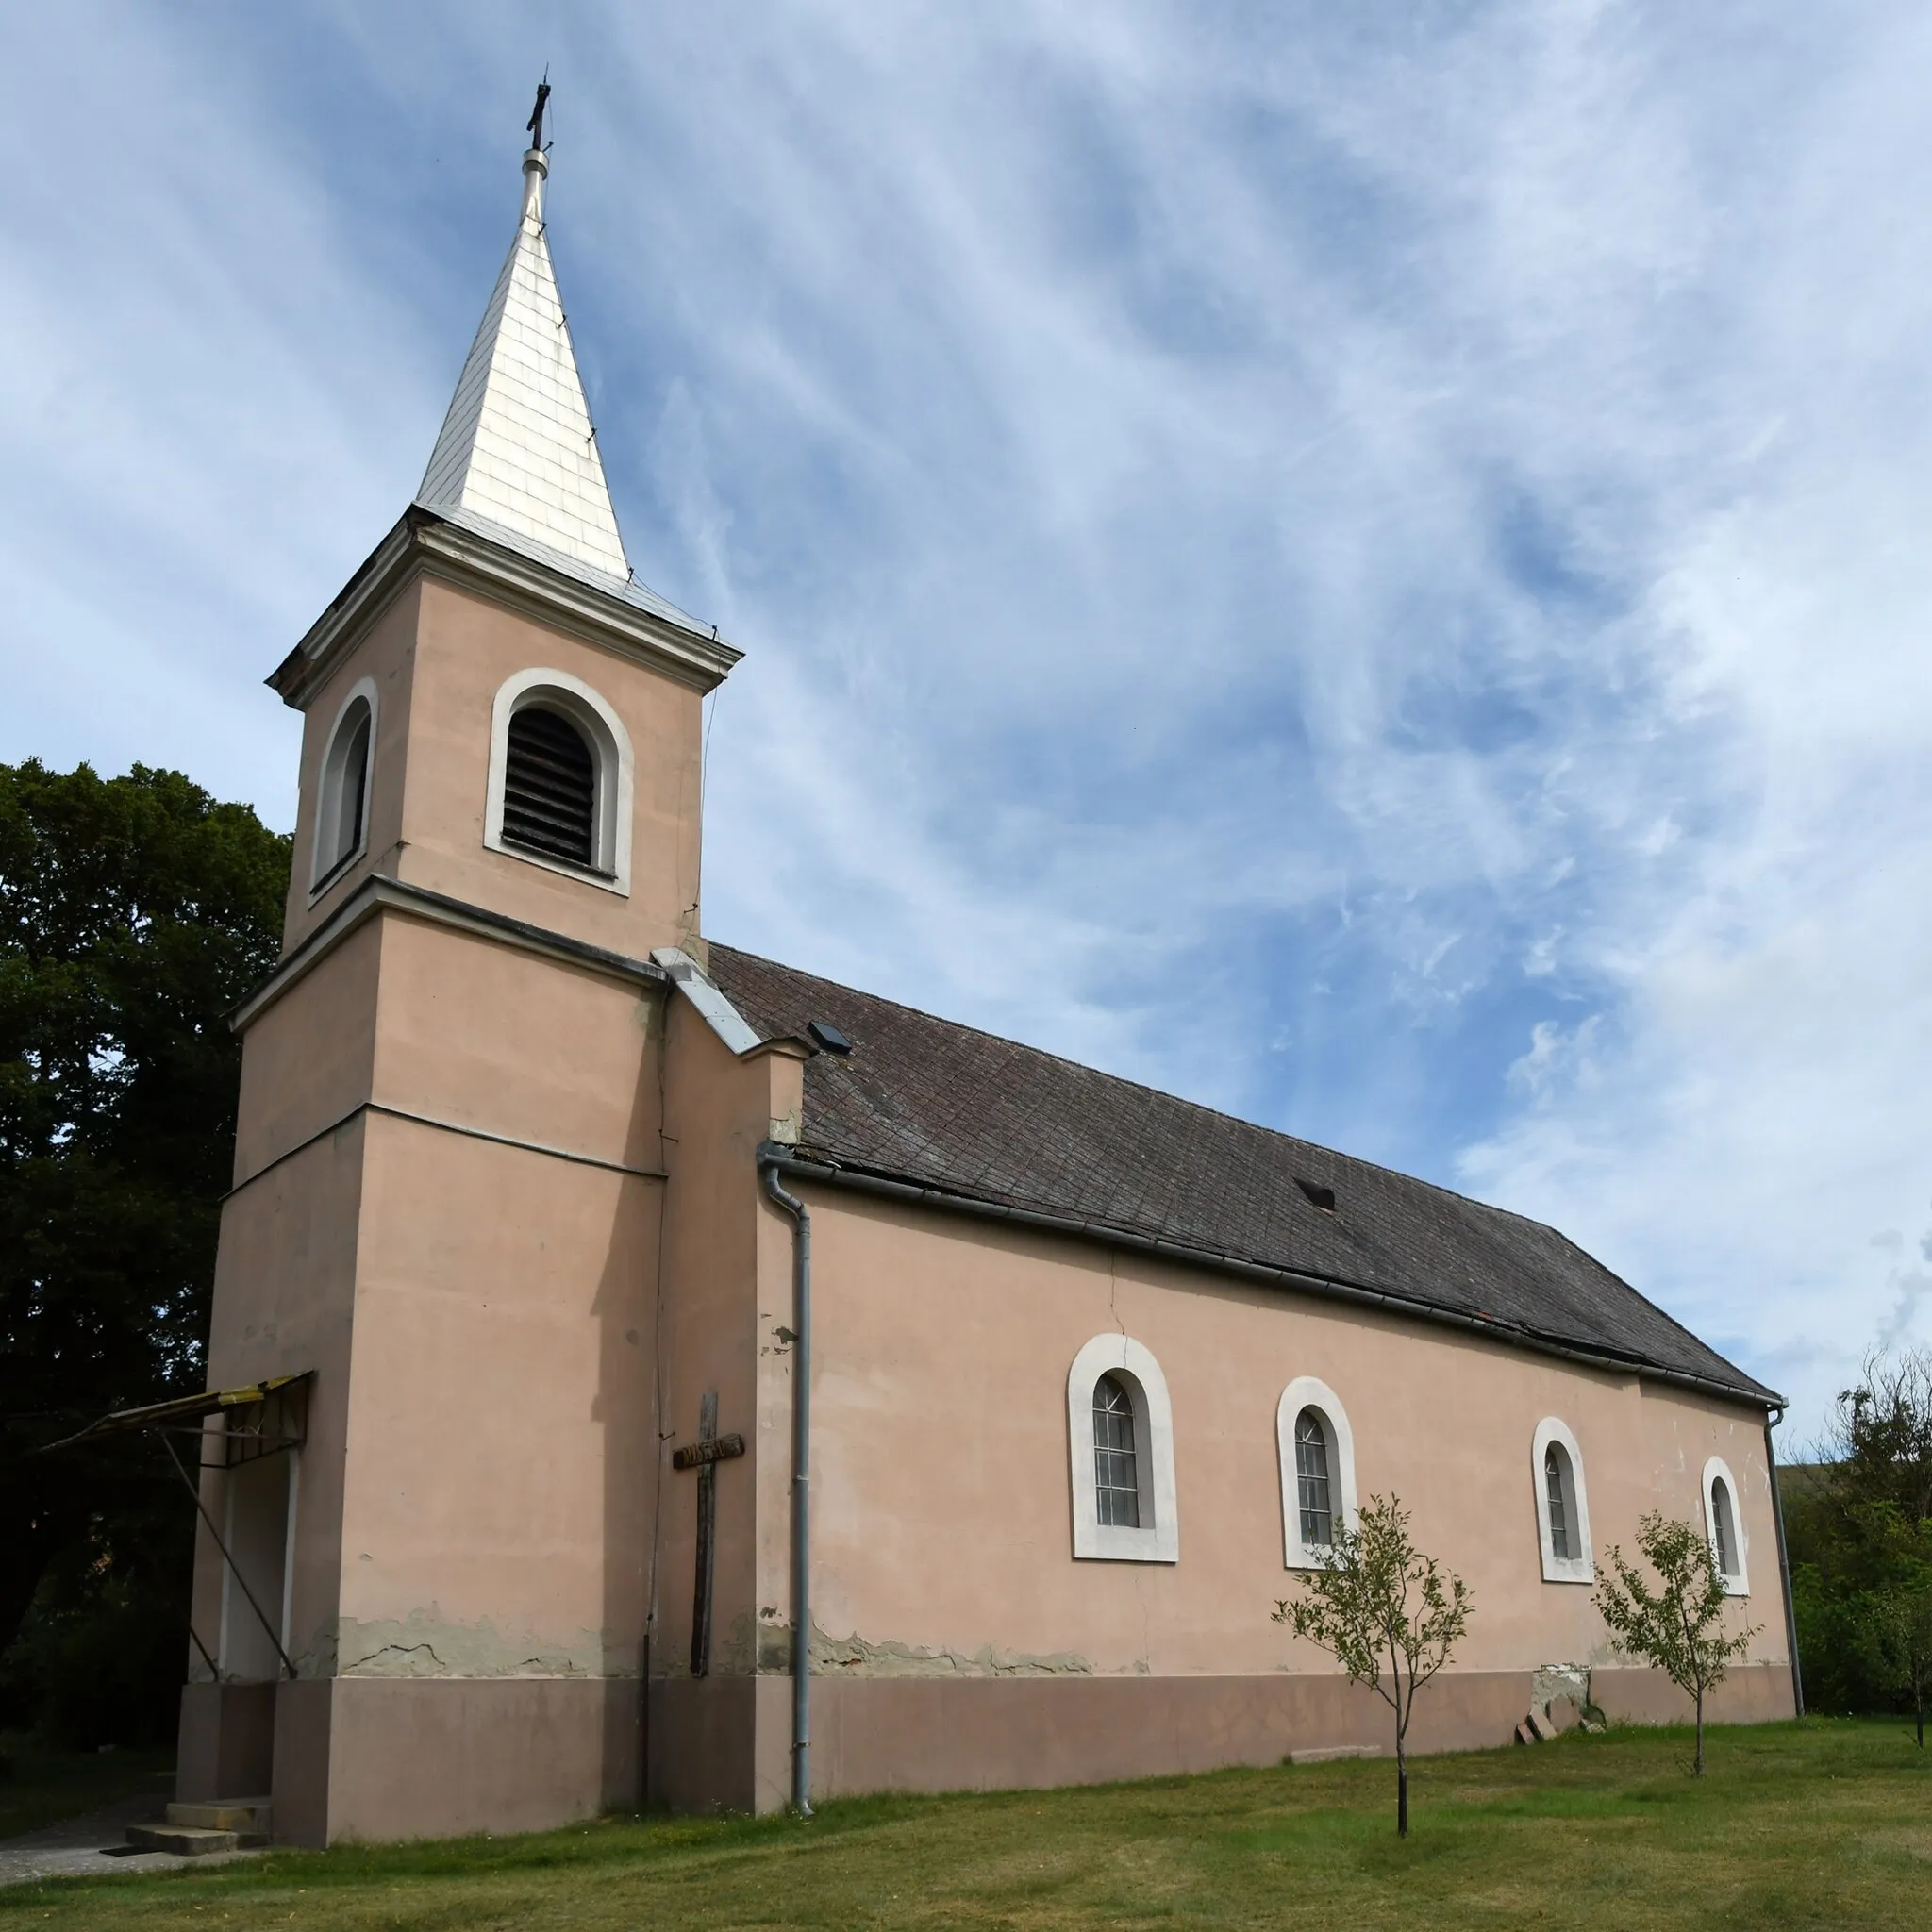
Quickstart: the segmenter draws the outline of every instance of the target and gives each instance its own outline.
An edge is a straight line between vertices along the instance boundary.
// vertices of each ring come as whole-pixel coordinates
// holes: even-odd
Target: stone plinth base
[[[1392,1717],[1379,1697],[1337,1676],[817,1678],[812,1689],[812,1789],[814,1799],[882,1791],[1041,1788],[1280,1763],[1291,1755],[1369,1748],[1393,1756]],[[742,1677],[658,1682],[651,1687],[651,1801],[675,1809],[777,1810],[789,1799],[790,1680]],[[1419,1696],[1408,1744],[1416,1755],[1506,1745],[1533,1700],[1532,1672],[1448,1672]],[[1613,1717],[1644,1722],[1687,1722],[1691,1707],[1669,1681],[1649,1671],[1609,1667],[1593,1673],[1594,1698]],[[1790,1674],[1782,1664],[1740,1669],[1711,1700],[1712,1722],[1758,1722],[1792,1715]]]
[[[636,1681],[538,1678],[405,1680],[347,1677],[281,1684],[274,1736],[274,1824],[276,1841],[309,1845],[547,1829],[638,1803],[639,1698]]]
[[[308,1844],[542,1830],[639,1801],[640,1687],[621,1679],[339,1679],[252,1686],[191,1685],[184,1693],[178,1796],[187,1801],[272,1795],[277,1841]],[[1292,1756],[1392,1750],[1391,1716],[1378,1697],[1334,1675],[1199,1676],[1195,1677],[818,1678],[812,1689],[812,1789],[815,1799],[880,1791],[1041,1788],[1279,1763]],[[781,1676],[654,1682],[647,1709],[650,1801],[675,1810],[771,1811],[784,1807],[790,1793],[790,1680]],[[1531,1672],[1445,1673],[1419,1698],[1409,1741],[1416,1754],[1505,1745],[1532,1700]],[[1649,1722],[1688,1721],[1689,1702],[1657,1673],[1604,1667],[1592,1674],[1593,1697],[1612,1717]],[[1791,1715],[1791,1679],[1782,1665],[1740,1669],[1711,1700],[1712,1722],[1754,1722]]]

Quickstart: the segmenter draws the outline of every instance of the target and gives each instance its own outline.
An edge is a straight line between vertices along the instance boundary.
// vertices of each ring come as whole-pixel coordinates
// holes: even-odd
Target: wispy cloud
[[[80,6],[9,18],[9,53],[71,120],[0,215],[0,392],[12,447],[0,559],[8,596],[0,755],[167,759],[288,817],[291,732],[256,687],[412,490],[509,226],[527,85],[546,59],[558,89],[553,241],[627,537],[641,574],[751,652],[715,704],[708,782],[708,924],[720,935],[1451,1181],[1554,1220],[1816,1416],[1867,1342],[1924,1333],[1924,1288],[1907,1251],[1932,1216],[1927,738],[1932,713],[1927,160],[1917,97],[1932,18],[1874,0],[1824,14],[1572,1],[1391,8],[1015,4],[966,9],[791,0],[749,18],[678,8],[293,7],[254,18]]]

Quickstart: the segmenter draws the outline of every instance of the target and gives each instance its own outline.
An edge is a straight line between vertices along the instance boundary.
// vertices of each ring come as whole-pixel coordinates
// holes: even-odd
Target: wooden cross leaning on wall
[[[721,1437],[717,1435],[718,1392],[707,1391],[701,1398],[698,1440],[675,1448],[671,1460],[675,1471],[698,1470],[698,1487],[694,1589],[690,1667],[692,1677],[708,1676],[709,1666],[716,1498],[716,1464],[745,1455],[743,1436],[736,1432]]]

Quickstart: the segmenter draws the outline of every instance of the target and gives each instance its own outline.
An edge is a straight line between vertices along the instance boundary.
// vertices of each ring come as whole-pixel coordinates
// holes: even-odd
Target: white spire
[[[605,480],[545,239],[541,193],[549,164],[541,145],[541,99],[537,142],[524,157],[525,192],[520,225],[470,352],[416,500],[430,508],[466,511],[499,527],[513,541],[519,538],[603,573],[628,579],[629,568]]]

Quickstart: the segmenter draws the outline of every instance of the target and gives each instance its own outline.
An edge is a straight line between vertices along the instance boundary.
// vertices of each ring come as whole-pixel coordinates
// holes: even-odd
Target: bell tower
[[[700,707],[740,655],[630,573],[558,290],[545,219],[544,89],[531,120],[517,226],[414,502],[268,681],[304,718],[296,840],[280,966],[233,1016],[244,1048],[234,1185],[224,1209],[209,1350],[210,1387],[304,1375],[299,1444],[265,1474],[210,1424],[203,1454],[205,1509],[193,1611],[198,1648],[183,1700],[180,1798],[273,1798],[275,1837],[293,1843],[547,1824],[637,1797],[641,1660],[658,1441],[653,1323],[663,1194],[664,948],[699,956]]]

